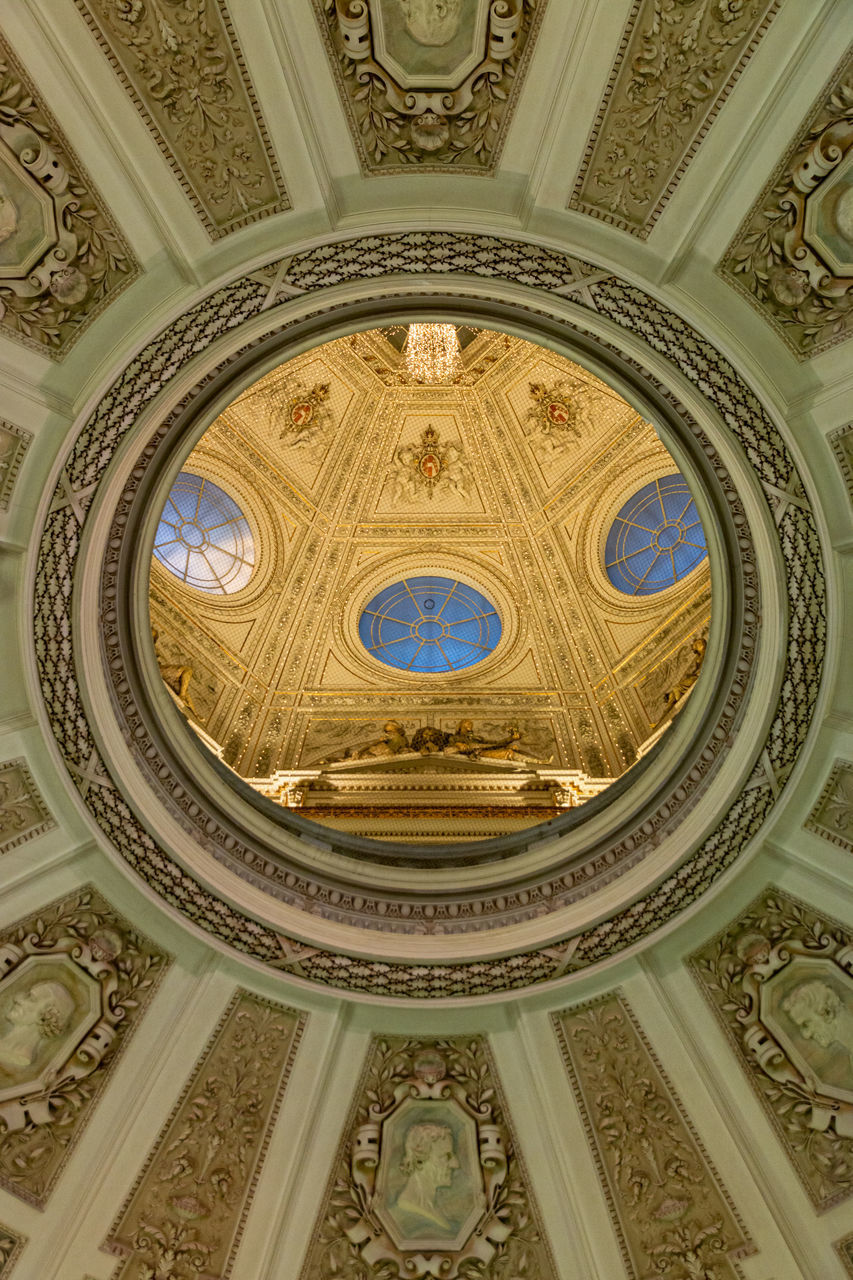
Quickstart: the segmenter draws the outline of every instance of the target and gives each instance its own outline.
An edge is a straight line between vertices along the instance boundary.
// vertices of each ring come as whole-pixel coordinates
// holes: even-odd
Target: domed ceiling
[[[367,331],[323,345],[265,374],[218,415],[183,464],[158,528],[151,573],[151,615],[161,670],[190,722],[226,764],[262,792],[314,819],[355,834],[417,842],[486,838],[546,820],[600,792],[658,738],[698,675],[710,614],[710,573],[701,521],[678,466],[653,429],[617,392],[576,363],[520,338],[465,327],[461,369],[441,385],[418,384],[399,349],[405,330]]]

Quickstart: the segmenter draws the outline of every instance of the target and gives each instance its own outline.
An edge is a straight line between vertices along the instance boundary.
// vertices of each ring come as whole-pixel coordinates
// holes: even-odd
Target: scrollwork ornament
[[[461,14],[459,2],[447,4],[440,13],[414,0],[399,5],[401,14],[391,13],[387,0],[315,0],[315,6],[364,172],[377,173],[413,164],[428,172],[450,167],[463,172],[487,173],[496,165],[527,59],[544,7],[544,0],[493,0],[470,19]]]
[[[839,925],[780,893],[767,891],[736,923],[691,958],[691,967],[731,1037],[794,1165],[815,1204],[823,1209],[853,1194],[853,937]]]
[[[440,1278],[444,1280],[468,1280],[490,1274],[547,1279],[553,1275],[551,1260],[527,1190],[482,1039],[422,1042],[394,1038],[374,1043],[348,1132],[301,1280],[316,1280],[331,1273],[352,1280],[365,1276],[364,1266],[390,1280]]]

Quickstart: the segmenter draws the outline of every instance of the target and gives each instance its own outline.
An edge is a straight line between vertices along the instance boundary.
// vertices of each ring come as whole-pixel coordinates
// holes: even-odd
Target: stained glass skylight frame
[[[234,499],[213,482],[191,472],[182,471],[174,481],[159,520],[152,553],[168,572],[189,587],[212,594],[235,594],[247,585],[253,573],[255,561],[253,536],[247,519]]]
[[[358,626],[360,640],[369,654],[389,667],[418,675],[449,675],[481,662],[495,650],[502,633],[501,619],[494,605],[483,593],[460,580],[441,576],[415,575],[384,587],[363,607]]]
[[[610,582],[620,593],[632,596],[651,595],[673,586],[694,570],[708,555],[707,542],[695,501],[683,474],[675,473],[657,479],[639,489],[621,508],[608,532],[603,563]]]

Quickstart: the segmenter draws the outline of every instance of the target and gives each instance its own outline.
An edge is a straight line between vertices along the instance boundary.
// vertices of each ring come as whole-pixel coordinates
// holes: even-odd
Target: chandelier
[[[408,327],[407,337],[403,347],[406,369],[409,376],[418,383],[435,384],[450,382],[461,373],[462,367],[460,348],[456,327],[451,324],[411,323]]]

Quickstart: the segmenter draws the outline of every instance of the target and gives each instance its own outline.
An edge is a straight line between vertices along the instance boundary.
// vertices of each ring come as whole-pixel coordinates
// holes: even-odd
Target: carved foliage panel
[[[754,1250],[711,1161],[627,1002],[618,992],[552,1016],[554,1024],[629,1276],[636,1280],[658,1273],[677,1280],[713,1275],[718,1280],[739,1275],[735,1260]]]
[[[0,330],[53,357],[62,356],[96,314],[139,274],[139,267],[113,218],[22,65],[0,36],[0,205]]]
[[[109,0],[75,0],[77,6],[134,102],[212,240],[270,214],[289,209],[290,204],[228,10],[222,0],[171,0],[166,6],[155,0],[138,0],[118,5]]]
[[[780,0],[689,0],[676,4],[661,4],[659,0],[637,0],[631,11],[569,205],[646,239],[687,166],[777,9]]]
[[[56,825],[46,807],[24,759],[17,758],[0,763],[0,854],[5,853],[21,844],[34,838]]]
[[[146,1162],[108,1237],[106,1248],[124,1259],[116,1279],[168,1276],[171,1280],[196,1280],[200,1276],[226,1280],[230,1273],[305,1022],[305,1016],[241,989],[231,999]]]
[[[693,974],[715,1011],[790,1160],[814,1205],[821,1211],[853,1195],[853,935],[841,925],[780,892],[769,888],[729,926],[689,959]]]
[[[26,1238],[11,1229],[0,1224],[0,1280],[5,1280],[10,1274],[26,1242]]]
[[[481,174],[495,171],[546,0],[448,0],[440,4],[425,0],[314,0],[315,9],[364,174],[395,172],[414,165],[422,172],[454,171]]]
[[[144,1013],[169,960],[123,918],[92,888],[87,886],[0,932],[0,1122],[4,1128],[0,1152],[0,1186],[42,1208],[83,1130],[123,1048]]]
[[[790,150],[779,163],[732,240],[717,271],[742,293],[800,358],[808,358],[849,337],[853,324],[853,54],[848,53],[823,91]]]
[[[853,853],[853,762],[839,759],[835,762],[818,800],[805,824],[811,830],[848,851]]]
[[[383,1036],[372,1041],[299,1280],[354,1280],[440,1277],[451,1280],[557,1280],[554,1265],[485,1040],[481,1036],[427,1041]]]

